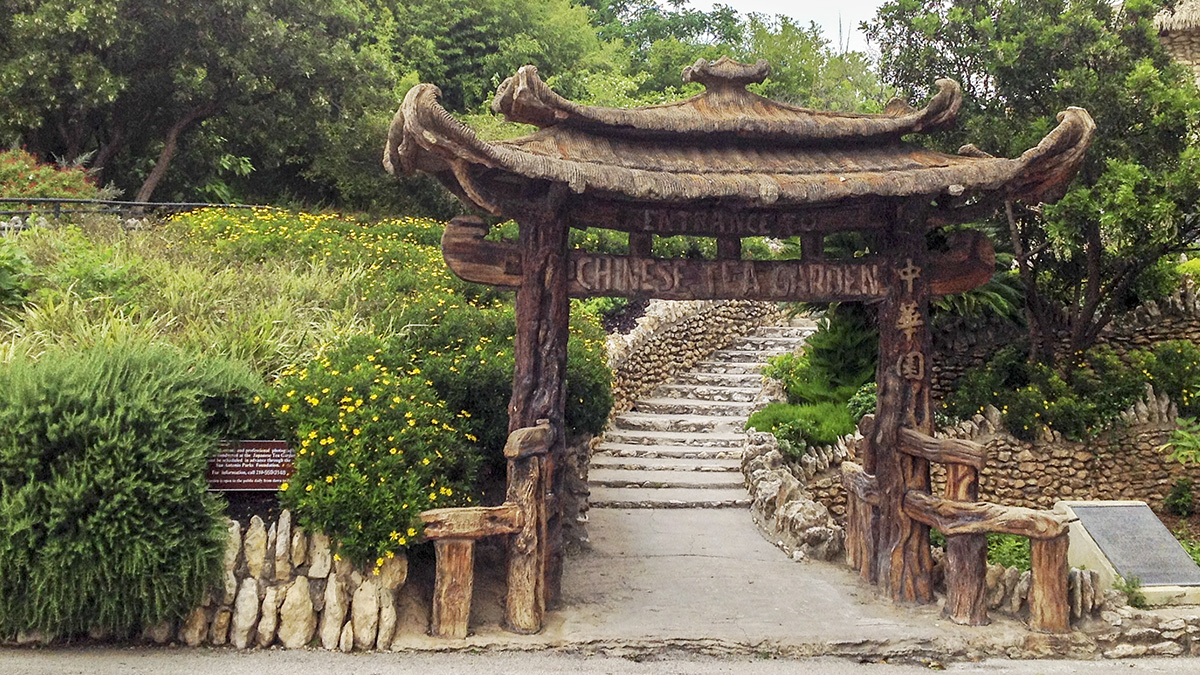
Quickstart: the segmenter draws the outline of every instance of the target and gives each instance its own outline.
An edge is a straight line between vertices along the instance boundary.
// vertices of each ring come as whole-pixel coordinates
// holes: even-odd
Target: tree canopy
[[[1096,138],[1076,181],[1060,203],[1046,208],[1015,205],[996,223],[1008,238],[1024,283],[1034,356],[1051,359],[1051,334],[1066,321],[1072,352],[1087,348],[1115,315],[1154,293],[1164,257],[1195,246],[1200,229],[1195,207],[1200,181],[1200,164],[1193,149],[1200,102],[1191,73],[1169,59],[1158,39],[1152,19],[1162,5],[1154,0],[1133,0],[1117,4],[1102,0],[892,0],[881,7],[875,19],[864,26],[869,39],[880,46],[882,78],[903,91],[923,91],[935,77],[951,77],[963,84],[965,101],[958,130],[939,139],[948,152],[969,141],[989,153],[1012,157],[1037,143],[1055,124],[1055,114],[1069,106],[1085,107],[1097,123]]]

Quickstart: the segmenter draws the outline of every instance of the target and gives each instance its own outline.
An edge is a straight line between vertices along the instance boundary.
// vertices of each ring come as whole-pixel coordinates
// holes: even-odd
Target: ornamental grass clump
[[[121,637],[168,619],[178,618],[197,604],[219,575],[225,539],[220,502],[206,490],[205,465],[218,437],[255,426],[247,415],[256,380],[248,371],[218,360],[196,361],[169,347],[124,343],[75,352],[48,353],[39,359],[17,358],[0,368],[0,570],[0,635],[11,636],[20,631],[37,631],[48,636],[68,637],[96,629]]]

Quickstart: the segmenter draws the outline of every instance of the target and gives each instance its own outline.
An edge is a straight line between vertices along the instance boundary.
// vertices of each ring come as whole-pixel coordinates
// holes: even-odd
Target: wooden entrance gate
[[[465,280],[516,289],[515,369],[509,419],[507,499],[501,507],[429,511],[426,535],[438,540],[438,587],[434,615],[434,634],[465,637],[470,593],[470,543],[480,536],[509,535],[506,628],[524,633],[540,631],[545,609],[557,601],[562,573],[561,517],[568,298],[594,296],[801,301],[859,301],[877,304],[880,333],[877,415],[864,424],[863,465],[843,465],[849,497],[848,561],[898,603],[933,603],[929,526],[948,535],[948,617],[960,623],[986,623],[984,532],[1012,532],[1034,538],[1034,629],[1067,631],[1064,522],[1052,514],[976,502],[984,449],[975,444],[934,438],[930,401],[929,299],[965,291],[987,282],[994,270],[993,248],[985,236],[969,231],[953,234],[945,251],[930,250],[930,231],[987,217],[1006,200],[1047,201],[1057,198],[1074,175],[1094,132],[1093,120],[1079,107],[1059,113],[1060,124],[1040,144],[1015,159],[996,158],[968,145],[952,156],[902,142],[902,136],[951,126],[961,105],[961,89],[951,80],[938,80],[938,93],[919,111],[896,99],[879,116],[817,112],[764,99],[744,89],[770,74],[765,60],[749,66],[725,58],[684,68],[684,80],[702,83],[707,91],[687,101],[632,110],[577,105],[552,92],[529,65],[501,84],[492,107],[512,120],[541,127],[529,137],[486,143],[440,108],[436,86],[419,85],[408,92],[390,130],[383,161],[391,172],[429,172],[475,209],[519,223],[518,242],[488,241],[489,226],[478,217],[455,218],[447,227],[442,244],[448,266]],[[718,244],[716,260],[659,259],[651,255],[654,236],[713,236]],[[628,232],[628,254],[604,255],[568,250],[570,228],[601,227]],[[740,240],[749,236],[801,237],[799,261],[744,260]],[[873,255],[849,260],[825,259],[825,235],[860,231],[872,242]],[[947,492],[941,498],[930,493],[929,461],[947,463]]]

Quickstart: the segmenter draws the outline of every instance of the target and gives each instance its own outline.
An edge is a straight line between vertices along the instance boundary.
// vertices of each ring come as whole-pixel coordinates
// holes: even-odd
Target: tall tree
[[[275,156],[284,156],[305,145],[315,126],[336,112],[357,86],[386,86],[388,61],[370,58],[372,12],[361,0],[331,0],[327,2],[232,0],[0,0],[0,30],[5,38],[0,47],[0,136],[19,141],[38,154],[73,159],[86,158],[109,179],[136,191],[136,200],[150,200],[187,138],[207,121],[222,118],[236,120],[237,134],[271,140]]]
[[[1153,0],[1112,3],[1107,0],[890,0],[864,28],[869,39],[881,47],[883,78],[906,92],[924,91],[935,77],[953,77],[963,85],[966,97],[959,129],[939,139],[947,151],[969,142],[994,155],[1014,156],[1037,142],[1055,123],[1055,113],[1072,105],[1086,108],[1098,124],[1095,140],[1075,183],[1060,203],[1046,208],[1010,204],[998,225],[1007,231],[1025,289],[1033,359],[1053,360],[1053,333],[1064,326],[1069,332],[1071,353],[1088,348],[1112,319],[1138,299],[1138,289],[1147,287],[1164,257],[1193,247],[1200,234],[1196,206],[1200,191],[1200,163],[1193,148],[1200,101],[1190,73],[1170,60],[1158,40],[1152,19],[1162,6]]]

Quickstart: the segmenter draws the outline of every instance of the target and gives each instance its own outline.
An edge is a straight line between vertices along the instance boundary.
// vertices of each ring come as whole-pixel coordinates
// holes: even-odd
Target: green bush
[[[1189,517],[1194,512],[1192,488],[1194,483],[1188,478],[1180,478],[1173,485],[1170,491],[1164,500],[1164,507],[1168,512],[1181,517]]]
[[[0,310],[8,310],[18,308],[25,303],[30,287],[30,278],[32,271],[32,264],[26,253],[9,238],[0,239]]]
[[[87,172],[80,168],[62,168],[39,162],[35,156],[23,150],[16,149],[0,152],[0,198],[73,198],[86,199],[95,198],[99,191],[89,180]]]
[[[862,419],[866,415],[875,413],[877,404],[877,384],[874,380],[865,384],[852,396],[847,405],[852,418],[856,423]]]
[[[294,432],[292,440],[298,448],[293,477],[281,487],[283,504],[294,509],[304,527],[326,533],[340,543],[339,553],[357,564],[382,563],[382,558],[402,549],[421,534],[420,512],[426,509],[470,504],[477,453],[471,443],[477,439],[468,430],[469,412],[448,409],[421,368],[410,364],[410,352],[372,336],[357,336],[298,370],[286,371],[263,406],[275,409],[281,424]]]
[[[221,431],[245,423],[210,417],[210,412],[238,409],[229,401],[245,393],[227,388],[239,378],[237,368],[196,362],[168,347],[120,344],[80,352],[48,354],[40,360],[18,359],[0,368],[0,569],[0,635],[28,629],[63,637],[101,628],[120,636],[183,614],[195,606],[219,576],[225,540],[220,502],[206,490],[205,463]]]
[[[1096,346],[1055,368],[1039,363],[1030,364],[1026,361],[1023,346],[1010,346],[999,351],[987,365],[966,372],[955,384],[955,391],[947,397],[946,411],[953,418],[963,419],[980,412],[990,403],[1004,415],[1009,431],[1019,438],[1031,441],[1042,427],[1051,428],[1074,440],[1079,440],[1108,428],[1117,421],[1119,415],[1141,395],[1145,381],[1142,372],[1145,354],[1135,351],[1129,355],[1130,363],[1125,363],[1107,346]]]
[[[867,312],[859,305],[842,305],[829,308],[825,317],[819,322],[817,331],[810,336],[803,354],[786,354],[770,359],[762,374],[782,381],[790,403],[796,404],[830,402],[846,403],[864,384],[874,379],[877,359],[878,333],[871,324]]]
[[[830,402],[796,405],[781,403],[772,403],[752,415],[746,423],[746,428],[773,433],[779,441],[781,450],[785,456],[797,460],[810,446],[834,444],[841,437],[854,431],[855,423],[846,405]]]
[[[1200,348],[1188,340],[1173,340],[1154,345],[1145,363],[1143,373],[1159,394],[1166,394],[1178,407],[1180,415],[1190,417],[1200,414]]]

